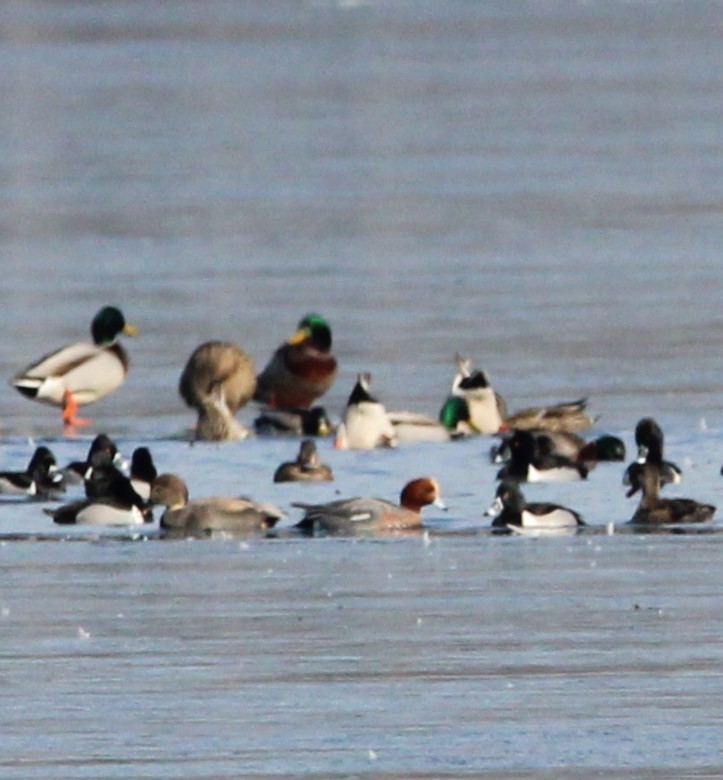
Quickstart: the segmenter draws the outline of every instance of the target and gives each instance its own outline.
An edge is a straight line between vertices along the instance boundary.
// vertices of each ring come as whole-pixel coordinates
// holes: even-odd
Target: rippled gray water
[[[587,484],[528,487],[529,498],[567,502],[584,514],[592,533],[543,539],[490,537],[483,513],[495,491],[487,440],[368,453],[321,451],[338,476],[334,485],[274,486],[273,469],[296,452],[297,441],[261,440],[190,448],[177,438],[193,420],[175,392],[181,367],[195,345],[211,337],[237,340],[260,366],[306,311],[319,309],[331,321],[341,373],[325,404],[338,417],[358,370],[372,370],[375,389],[389,407],[437,413],[453,375],[455,351],[468,354],[487,370],[511,408],[587,395],[599,430],[621,435],[631,451],[635,421],[651,413],[664,425],[668,455],[686,471],[679,493],[722,505],[723,368],[719,359],[723,178],[723,29],[720,2],[324,2],[9,2],[0,7],[0,256],[2,264],[0,375],[5,377],[54,346],[83,337],[98,306],[115,301],[144,333],[129,344],[132,370],[122,389],[88,410],[96,426],[116,436],[125,454],[149,443],[161,470],[182,473],[194,495],[247,493],[280,504],[289,514],[276,540],[160,543],[154,535],[55,529],[38,504],[0,503],[0,730],[0,775],[10,778],[435,777],[719,777],[722,698],[720,533],[644,537],[621,532],[635,505],[622,494],[620,464],[601,464]],[[395,540],[299,540],[285,530],[299,518],[290,501],[363,494],[395,497],[405,480],[426,472],[438,477],[450,512],[426,511],[430,534]],[[29,403],[7,386],[0,394],[0,467],[19,469],[42,440],[64,461],[83,455],[91,435],[63,440],[56,410]]]

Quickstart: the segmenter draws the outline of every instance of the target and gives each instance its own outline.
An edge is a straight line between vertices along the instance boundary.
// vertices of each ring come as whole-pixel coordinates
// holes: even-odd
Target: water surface
[[[193,419],[176,394],[178,375],[191,350],[206,338],[234,339],[261,365],[307,311],[320,310],[332,324],[341,375],[324,403],[338,417],[358,371],[369,370],[386,405],[436,414],[452,379],[457,350],[485,368],[512,408],[588,395],[600,431],[622,436],[631,451],[636,420],[652,413],[665,428],[667,452],[686,472],[678,492],[721,505],[721,314],[723,55],[719,2],[393,2],[116,2],[6,3],[0,9],[0,254],[3,271],[0,373],[6,377],[55,346],[84,337],[99,305],[115,301],[144,333],[128,345],[133,367],[123,388],[88,410],[96,425],[73,441],[62,437],[56,410],[27,402],[8,386],[0,394],[1,468],[24,466],[36,441],[48,442],[61,462],[82,456],[95,430],[115,434],[127,457],[138,444],[150,445],[162,470],[182,473],[194,495],[250,493],[289,511],[279,539],[165,543],[148,534],[56,529],[38,504],[0,504],[2,702],[2,775],[9,778],[160,777],[720,777],[721,665],[719,533],[642,536],[621,532],[635,505],[620,488],[621,464],[601,465],[586,484],[528,487],[528,498],[566,502],[584,514],[591,533],[544,539],[491,537],[483,512],[495,493],[487,440],[404,447],[395,452],[343,453],[319,443],[338,478],[332,486],[274,486],[275,465],[295,454],[299,442],[278,440],[191,447],[178,439]],[[439,477],[450,512],[427,512],[430,535],[392,540],[302,540],[287,532],[299,516],[290,502],[364,493],[394,498],[406,480],[426,472]]]

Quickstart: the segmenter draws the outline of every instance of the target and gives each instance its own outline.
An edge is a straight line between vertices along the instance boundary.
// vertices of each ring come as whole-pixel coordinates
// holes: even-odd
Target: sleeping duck
[[[66,426],[85,425],[91,422],[77,416],[78,407],[96,402],[119,387],[125,379],[128,371],[129,359],[123,347],[116,340],[120,333],[131,336],[137,335],[138,331],[126,322],[122,312],[114,306],[105,306],[96,315],[91,324],[92,343],[78,343],[66,346],[46,355],[14,376],[10,383],[22,394],[33,400],[62,407],[62,420]]]
[[[299,322],[296,332],[278,348],[258,378],[254,399],[273,408],[308,408],[332,386],[337,374],[337,362],[331,351],[332,345],[332,335],[330,326],[320,314],[312,313],[307,315]]]

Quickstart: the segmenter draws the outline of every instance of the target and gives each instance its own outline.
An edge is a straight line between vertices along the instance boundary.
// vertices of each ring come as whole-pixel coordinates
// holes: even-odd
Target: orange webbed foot
[[[66,391],[64,395],[64,399],[62,415],[63,422],[66,427],[83,426],[88,426],[92,424],[92,420],[84,418],[78,417],[77,413],[79,406],[77,401],[70,391]]]

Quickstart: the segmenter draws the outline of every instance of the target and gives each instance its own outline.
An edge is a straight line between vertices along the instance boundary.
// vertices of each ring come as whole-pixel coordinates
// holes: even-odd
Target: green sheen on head
[[[95,316],[91,325],[91,332],[93,340],[96,345],[102,345],[112,343],[120,333],[124,330],[126,323],[123,314],[117,307],[111,306],[104,306]]]
[[[441,424],[448,429],[454,431],[461,422],[468,422],[470,418],[469,408],[467,402],[464,398],[456,396],[449,396],[441,408],[439,417]]]
[[[321,349],[327,350],[331,348],[332,340],[331,329],[326,319],[317,313],[312,312],[305,315],[298,324],[298,330],[303,330],[308,332],[315,345]]]

